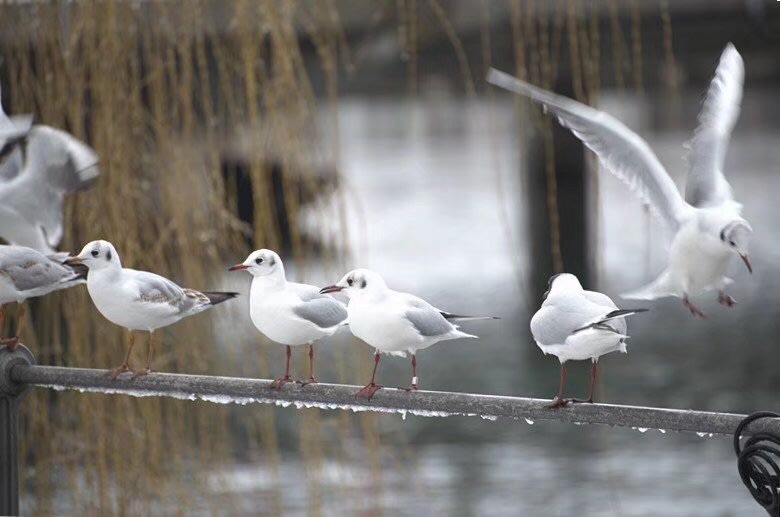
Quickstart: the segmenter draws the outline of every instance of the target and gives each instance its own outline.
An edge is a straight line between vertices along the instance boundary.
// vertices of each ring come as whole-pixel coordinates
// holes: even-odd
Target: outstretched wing
[[[608,114],[563,96],[538,88],[505,73],[491,69],[487,78],[489,82],[512,92],[526,96],[539,103],[556,116],[561,124],[566,127],[597,155],[604,167],[626,184],[646,203],[675,230],[686,217],[689,208],[683,200],[673,181],[645,141],[619,121]]]
[[[690,168],[688,174],[685,196],[687,202],[696,207],[715,206],[732,199],[732,191],[722,172],[724,160],[731,133],[739,115],[743,91],[744,65],[741,56],[730,42],[721,55],[720,61],[699,115],[699,124],[690,143],[690,150],[688,158]]]

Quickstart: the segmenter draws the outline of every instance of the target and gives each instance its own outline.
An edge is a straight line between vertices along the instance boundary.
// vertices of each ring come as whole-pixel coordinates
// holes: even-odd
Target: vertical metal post
[[[35,364],[35,359],[26,347],[19,345],[13,352],[6,347],[0,349],[0,515],[19,515],[19,403],[22,397],[29,389],[25,385],[13,382],[11,378],[11,370],[18,365],[28,365]]]

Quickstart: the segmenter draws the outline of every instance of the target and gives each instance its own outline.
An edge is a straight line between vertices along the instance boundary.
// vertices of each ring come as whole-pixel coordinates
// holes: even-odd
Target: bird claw
[[[588,399],[579,399],[573,398],[566,401],[570,403],[577,404],[582,403],[593,404],[593,400],[592,398]]]
[[[152,372],[151,368],[147,367],[147,368],[140,370],[134,372],[130,380],[134,380],[140,377],[147,375]]]
[[[311,384],[316,384],[320,382],[313,376],[305,380],[296,380],[295,382],[301,386],[302,387],[304,387]]]
[[[548,404],[544,406],[551,409],[563,407],[572,401],[569,399],[564,399],[560,397],[556,396],[556,398]]]
[[[400,387],[397,389],[401,390],[408,391],[406,392],[418,391],[418,387],[416,383],[415,385],[414,383],[407,387]]]
[[[268,388],[274,390],[279,390],[285,384],[292,381],[291,377],[288,374],[283,377],[278,378],[268,385]]]
[[[685,306],[690,312],[694,317],[706,318],[706,316],[696,307],[689,301],[687,297],[683,299],[683,303]]]
[[[734,307],[737,303],[735,299],[729,295],[725,295],[727,294],[720,292],[718,300],[720,304],[729,307]]]
[[[106,375],[111,381],[115,381],[121,373],[128,371],[132,371],[132,370],[129,364],[123,364],[118,367],[114,368],[108,370]]]
[[[373,396],[378,390],[383,388],[383,386],[375,383],[370,383],[358,391],[355,396],[363,398],[370,400]]]
[[[0,346],[6,346],[10,351],[14,351],[17,347],[20,342],[20,340],[18,336],[15,337],[0,339]]]

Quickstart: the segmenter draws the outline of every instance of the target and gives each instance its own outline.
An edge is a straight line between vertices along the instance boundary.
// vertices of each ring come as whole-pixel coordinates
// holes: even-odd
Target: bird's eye
[[[732,240],[730,240],[729,243],[732,247],[736,246],[735,242]]]
[[[347,280],[347,284],[350,286],[354,285],[353,284],[353,279],[351,278]]]
[[[256,264],[260,264],[264,261],[263,260],[262,258],[258,258],[255,260]]]
[[[92,250],[91,255],[93,257],[98,257],[99,253],[99,251],[97,250]]]

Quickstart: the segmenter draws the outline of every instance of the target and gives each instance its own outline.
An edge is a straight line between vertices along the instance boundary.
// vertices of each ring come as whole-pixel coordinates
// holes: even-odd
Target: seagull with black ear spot
[[[123,364],[108,371],[110,378],[114,381],[122,372],[133,371],[130,362],[136,331],[145,331],[149,333],[147,363],[145,369],[134,371],[132,379],[150,373],[156,341],[156,330],[170,325],[182,319],[204,311],[220,303],[236,297],[239,293],[229,292],[201,292],[193,289],[183,288],[168,279],[153,273],[124,268],[116,250],[109,241],[97,240],[87,244],[79,255],[69,258],[65,264],[82,264],[87,267],[87,286],[90,297],[100,313],[111,322],[128,329],[128,349]]]
[[[736,255],[741,259],[748,271],[753,273],[746,246],[753,229],[741,215],[742,205],[734,200],[732,189],[723,174],[724,161],[731,133],[739,115],[743,91],[744,65],[740,54],[730,42],[723,51],[699,115],[699,124],[689,145],[689,168],[684,199],[647,142],[611,115],[571,99],[537,87],[492,68],[488,76],[488,82],[538,102],[597,155],[604,168],[628,185],[674,232],[667,268],[652,283],[621,296],[628,299],[652,300],[670,296],[679,297],[693,316],[705,317],[689,298],[702,291],[717,290],[719,304],[732,307],[736,301],[724,291],[731,280],[725,276],[731,259]]]
[[[308,345],[309,365],[309,379],[298,382],[304,386],[318,382],[314,374],[314,342],[332,335],[347,321],[347,310],[343,303],[328,295],[320,294],[319,289],[315,286],[287,281],[284,266],[278,254],[269,249],[260,249],[251,253],[244,262],[230,267],[228,271],[246,271],[253,277],[250,289],[250,318],[257,329],[271,340],[286,346],[286,367],[284,376],[277,378],[268,386],[272,389],[280,389],[283,385],[292,380],[290,373],[291,359],[291,347],[295,346]]]
[[[457,315],[440,310],[418,297],[390,289],[379,274],[365,269],[357,269],[348,273],[336,284],[322,288],[321,293],[341,292],[350,299],[347,307],[349,326],[352,333],[375,349],[373,373],[370,382],[358,392],[356,396],[370,399],[382,386],[376,383],[376,373],[381,353],[405,357],[407,352],[411,354],[412,382],[407,391],[416,391],[418,387],[416,352],[429,347],[441,341],[463,338],[477,338],[477,336],[460,331],[453,321],[499,319],[491,316],[471,316]]]
[[[560,378],[559,391],[555,398],[547,407],[552,408],[562,407],[571,402],[581,402],[592,403],[597,363],[600,356],[616,351],[626,352],[625,342],[628,338],[625,318],[648,309],[619,309],[609,297],[599,292],[584,290],[576,276],[564,273],[550,277],[549,289],[544,295],[544,300],[541,307],[534,315],[530,323],[530,328],[535,341],[544,354],[556,355],[560,362]],[[570,360],[592,360],[588,399],[564,399],[564,390],[566,382],[566,370],[565,363]]]

